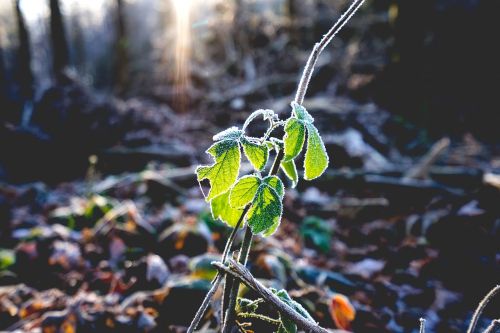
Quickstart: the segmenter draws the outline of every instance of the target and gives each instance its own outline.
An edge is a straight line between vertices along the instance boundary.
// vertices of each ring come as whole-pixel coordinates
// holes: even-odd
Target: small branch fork
[[[495,297],[496,294],[500,292],[500,285],[498,285],[492,289],[481,301],[475,311],[468,329],[466,333],[471,333],[473,332],[475,328],[479,318],[484,310],[484,309],[491,299]]]
[[[282,301],[267,288],[254,278],[247,268],[232,259],[228,259],[229,267],[219,262],[213,262],[212,264],[220,270],[220,271],[231,275],[259,294],[262,298],[271,304],[275,309],[295,322],[297,326],[307,332],[318,333],[330,333],[332,332],[321,327],[316,323],[309,320],[299,314],[287,304]],[[333,332],[338,333],[347,332],[340,330],[334,330]]]

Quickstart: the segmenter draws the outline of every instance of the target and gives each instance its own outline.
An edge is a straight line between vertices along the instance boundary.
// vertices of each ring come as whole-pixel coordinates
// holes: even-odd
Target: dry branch
[[[329,331],[321,327],[316,323],[305,318],[285,303],[281,301],[278,297],[253,277],[249,271],[243,266],[230,258],[228,267],[219,262],[214,262],[213,265],[223,272],[230,274],[241,281],[260,295],[264,299],[272,305],[276,310],[285,315],[295,322],[299,327],[307,332],[320,333],[329,333]],[[341,333],[342,331],[337,330],[336,333]]]
[[[428,177],[429,169],[435,162],[440,155],[449,147],[450,143],[450,138],[442,138],[433,145],[430,150],[422,159],[418,164],[413,167],[404,175],[404,179],[424,179]]]
[[[499,292],[500,292],[500,285],[498,285],[492,289],[481,301],[475,311],[468,329],[466,333],[472,333],[474,330],[478,320],[484,309],[491,299]]]

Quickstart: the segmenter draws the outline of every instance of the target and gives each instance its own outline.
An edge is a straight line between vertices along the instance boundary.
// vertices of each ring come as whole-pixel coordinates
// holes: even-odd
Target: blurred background
[[[291,98],[310,48],[327,29],[345,5],[346,1],[150,1],[142,0],[114,1],[98,0],[86,3],[70,0],[48,1],[38,0],[4,1],[0,5],[0,56],[1,140],[18,145],[2,145],[0,164],[3,178],[72,177],[83,174],[76,164],[55,173],[60,160],[45,168],[44,164],[60,158],[62,154],[82,154],[74,157],[84,164],[88,155],[123,143],[145,125],[126,123],[124,115],[138,122],[158,117],[165,119],[153,122],[158,129],[167,122],[166,113],[178,115],[190,114],[199,119],[214,119],[224,126],[239,114]],[[492,1],[469,0],[408,2],[381,0],[370,2],[325,52],[320,61],[308,97],[320,97],[333,108],[341,98],[387,110],[405,125],[415,125],[424,130],[415,145],[445,135],[460,138],[469,132],[477,139],[491,143],[498,142],[495,80],[498,69],[498,50],[493,42],[499,26],[494,17],[497,3]],[[31,161],[16,152],[24,144],[25,156],[37,152],[40,176],[25,168]],[[69,150],[52,151],[57,144],[67,145]]]
[[[64,304],[30,312],[41,314],[53,309],[68,309],[76,290],[97,290],[126,297],[140,290],[156,290],[173,276],[193,274],[192,258],[216,252],[227,230],[209,217],[192,174],[194,164],[208,161],[203,151],[210,145],[212,135],[229,126],[238,125],[256,108],[270,108],[285,117],[310,50],[350,3],[344,0],[91,0],[0,0],[0,285],[23,283],[36,289],[16,291],[31,296],[17,299],[0,288],[0,301],[15,304],[15,311],[0,302],[0,329],[31,325],[20,312],[26,299],[52,296],[36,292],[57,286],[67,298]],[[302,183],[286,198],[282,244],[278,248],[304,261],[299,279],[315,287],[297,294],[326,327],[335,327],[327,309],[332,292],[346,294],[359,312],[352,327],[356,332],[411,332],[417,328],[419,316],[428,317],[432,332],[461,332],[479,298],[500,279],[499,259],[500,138],[497,96],[500,52],[497,44],[500,22],[497,18],[500,2],[488,0],[368,0],[320,57],[305,102],[323,136],[332,161],[326,176],[309,184]],[[256,275],[289,288],[301,285],[282,275],[290,269],[282,253],[271,253],[260,243],[254,253]],[[185,326],[196,307],[188,304],[185,318],[166,318],[176,299],[153,306],[150,325],[131,331],[144,331]],[[142,269],[159,263],[163,274],[156,284],[145,278]],[[26,265],[47,272],[36,282],[26,270]],[[181,298],[200,287],[175,285]],[[133,277],[142,282],[126,287]],[[110,280],[122,287],[110,290]],[[137,309],[130,317],[139,322]],[[285,239],[296,239],[296,247]]]

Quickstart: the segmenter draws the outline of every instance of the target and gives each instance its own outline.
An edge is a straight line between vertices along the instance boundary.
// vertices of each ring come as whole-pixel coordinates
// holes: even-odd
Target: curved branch
[[[320,333],[331,333],[331,332],[319,326],[318,324],[307,319],[298,313],[287,304],[283,302],[274,294],[252,276],[248,269],[231,258],[229,261],[229,267],[219,262],[213,262],[212,264],[220,270],[233,276],[241,281],[260,295],[264,299],[268,302],[278,311],[292,320],[302,329],[307,332]],[[337,330],[336,333],[346,332]]]
[[[335,36],[351,18],[366,0],[354,0],[346,11],[335,23],[332,27],[314,47],[308,59],[300,80],[295,98],[294,100],[297,104],[302,105],[314,68],[321,53],[324,49],[331,41]]]
[[[481,301],[475,311],[468,329],[466,333],[472,333],[474,330],[478,320],[484,309],[491,299],[499,292],[500,292],[500,285],[498,285],[492,289]]]

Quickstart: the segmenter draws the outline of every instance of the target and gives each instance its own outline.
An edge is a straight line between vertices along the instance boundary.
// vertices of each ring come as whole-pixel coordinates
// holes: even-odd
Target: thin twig
[[[420,328],[419,333],[425,333],[425,326],[426,320],[424,318],[420,318]]]
[[[474,313],[469,327],[467,331],[467,333],[472,333],[474,330],[478,320],[484,309],[489,302],[500,290],[500,285],[498,285],[495,287],[482,299]]]
[[[212,282],[212,286],[206,295],[195,315],[186,333],[193,333],[199,324],[205,312],[209,305],[211,299],[215,293],[219,286],[222,281],[223,275],[222,273],[218,272],[216,276]],[[246,206],[241,215],[236,225],[233,229],[226,243],[222,256],[222,262],[225,263],[228,257],[232,244],[233,243],[238,230],[250,206]]]
[[[446,137],[439,140],[433,145],[429,151],[418,163],[418,164],[409,169],[404,175],[403,178],[404,180],[411,179],[424,179],[428,177],[429,169],[435,162],[441,154],[445,152],[450,145],[450,139]]]
[[[227,306],[227,313],[223,325],[222,333],[229,333],[232,327],[232,323],[235,318],[235,310],[238,292],[239,290],[239,282],[233,279],[229,279],[229,275],[225,278],[230,290]],[[247,225],[244,237],[241,248],[239,253],[238,262],[243,265],[246,265],[247,260],[252,241],[253,235],[250,226]]]
[[[251,313],[241,312],[242,313],[238,313],[237,316],[243,318],[253,318],[268,322],[269,323],[276,325],[278,325],[282,322],[280,320],[274,319],[269,317],[262,314],[255,313]]]
[[[318,333],[329,333],[327,329],[321,328],[318,324],[307,319],[298,313],[287,304],[283,302],[273,293],[253,277],[249,271],[245,267],[234,260],[230,259],[229,262],[229,267],[219,262],[214,262],[213,265],[225,272],[230,274],[241,281],[250,288],[252,289],[268,302],[279,312],[294,321],[299,327],[307,332]]]
[[[204,314],[212,298],[219,286],[222,281],[223,275],[221,274],[217,274],[216,278],[214,280],[210,289],[207,293],[202,303],[196,313],[187,331],[188,333],[192,333],[196,329]]]
[[[227,314],[223,322],[223,333],[229,333],[232,323],[235,318],[235,310],[237,298],[239,287],[239,282],[231,279],[230,280],[228,275],[226,278],[226,283],[230,291],[228,305],[227,310]],[[244,238],[240,249],[239,256],[238,260],[240,264],[245,265],[247,261],[252,241],[253,235],[251,228],[247,225]],[[284,150],[280,148],[277,152],[276,156],[270,171],[269,172],[269,176],[277,175],[282,161],[284,157]]]
[[[242,324],[237,321],[235,321],[236,325],[237,326],[239,331],[241,332],[239,333],[247,333],[247,331],[243,326]]]
[[[300,105],[302,104],[315,66],[320,54],[342,28],[351,18],[366,0],[354,0],[344,14],[337,20],[333,26],[322,38],[319,43],[316,43],[308,59],[300,80],[294,102]]]

